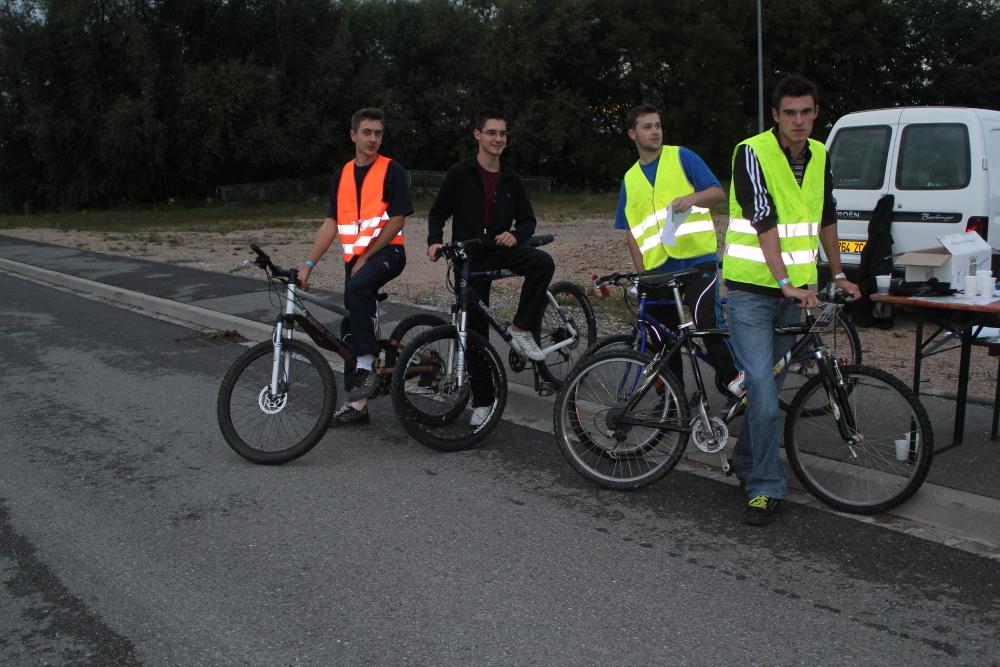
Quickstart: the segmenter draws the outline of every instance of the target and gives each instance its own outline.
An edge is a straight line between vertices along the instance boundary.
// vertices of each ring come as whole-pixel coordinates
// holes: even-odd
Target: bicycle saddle
[[[638,281],[641,286],[653,288],[663,286],[680,285],[684,283],[684,278],[688,276],[700,273],[700,269],[693,267],[667,273],[655,272],[645,272],[638,277]]]
[[[550,234],[543,235],[539,235],[530,237],[526,242],[527,245],[531,247],[536,247],[544,245],[551,243],[554,239],[554,235]]]

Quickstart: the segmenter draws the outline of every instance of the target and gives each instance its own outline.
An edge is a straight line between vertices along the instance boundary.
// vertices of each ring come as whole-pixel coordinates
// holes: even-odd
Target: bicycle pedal
[[[537,391],[539,396],[542,397],[551,396],[555,394],[555,389],[552,383],[544,382],[540,383]]]

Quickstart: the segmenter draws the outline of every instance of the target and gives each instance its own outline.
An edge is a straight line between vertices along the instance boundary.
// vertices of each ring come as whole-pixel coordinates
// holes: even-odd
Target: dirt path
[[[248,270],[240,264],[249,254],[249,244],[256,241],[269,252],[276,263],[287,265],[298,264],[305,257],[320,220],[291,227],[220,233],[177,232],[103,233],[21,228],[3,231],[8,235],[65,246],[222,272],[235,272]],[[553,221],[539,220],[538,232],[555,234],[555,242],[545,247],[557,263],[555,280],[571,280],[589,287],[591,275],[621,270],[631,265],[622,231],[612,229],[610,219],[590,219]],[[390,293],[396,298],[419,304],[442,306],[447,303],[444,264],[431,262],[425,257],[426,219],[414,217],[406,221],[408,264],[402,276],[391,284]],[[860,328],[864,363],[885,369],[909,383],[912,373],[914,325],[904,314],[890,330]],[[924,361],[925,388],[946,392],[955,392],[958,372],[958,351],[941,353]],[[988,356],[986,348],[973,348],[970,395],[992,401],[998,361]],[[312,282],[316,287],[339,290],[343,282],[343,272],[338,251],[335,246],[324,258],[314,272]],[[497,300],[513,300],[520,281],[503,281],[493,289]]]

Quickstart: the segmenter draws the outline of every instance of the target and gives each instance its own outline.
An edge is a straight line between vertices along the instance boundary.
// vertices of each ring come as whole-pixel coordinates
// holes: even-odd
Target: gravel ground
[[[240,263],[249,256],[249,242],[258,242],[279,265],[297,264],[305,257],[320,219],[303,221],[295,226],[270,229],[257,229],[226,233],[172,232],[106,233],[22,228],[3,231],[3,234],[76,248],[182,265],[212,271],[227,272],[252,271]],[[556,260],[556,280],[570,280],[589,287],[592,274],[602,274],[631,267],[623,231],[611,229],[611,219],[591,219],[539,220],[538,232],[555,234],[555,241],[543,248]],[[429,261],[425,255],[426,219],[414,216],[406,221],[408,264],[402,276],[387,288],[393,298],[440,308],[448,303],[445,263]],[[912,373],[914,322],[906,314],[898,315],[893,329],[859,328],[865,364],[883,368],[909,383]],[[958,351],[939,354],[923,361],[924,388],[953,394],[957,385]],[[992,402],[998,363],[984,347],[974,347],[969,392],[977,400]],[[312,283],[315,287],[340,290],[344,278],[336,243],[313,272]],[[505,280],[493,287],[493,303],[501,312],[513,309],[520,280]],[[599,334],[604,335],[629,326],[617,317],[603,317],[599,323]],[[725,217],[716,219],[721,231],[725,225]]]

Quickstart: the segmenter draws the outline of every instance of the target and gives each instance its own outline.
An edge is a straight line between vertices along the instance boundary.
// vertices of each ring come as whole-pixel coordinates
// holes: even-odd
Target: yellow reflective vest
[[[734,151],[733,160],[740,145],[746,145],[753,149],[759,161],[767,187],[775,205],[781,253],[791,284],[798,287],[816,283],[819,234],[824,202],[824,181],[826,169],[826,152],[822,143],[809,139],[810,158],[806,166],[801,186],[797,183],[785,153],[773,131],[768,131],[742,141]],[[723,277],[728,280],[778,289],[778,282],[766,264],[756,231],[745,217],[730,182],[730,221],[726,236],[726,247],[723,264]]]
[[[679,146],[662,146],[655,178],[655,184],[651,184],[637,161],[624,176],[626,194],[625,216],[630,230],[641,252],[644,268],[648,270],[658,267],[670,258],[687,258],[716,253],[717,241],[709,208],[693,207],[682,223],[675,228],[675,245],[665,245],[661,236],[670,203],[676,198],[694,193],[694,189],[684,173],[679,156]]]

